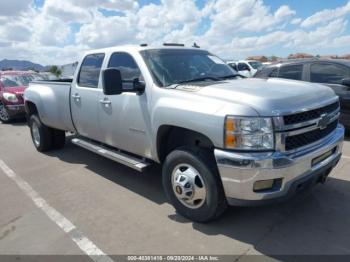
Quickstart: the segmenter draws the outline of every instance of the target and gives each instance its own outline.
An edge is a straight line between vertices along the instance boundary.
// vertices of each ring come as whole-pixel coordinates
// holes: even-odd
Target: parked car
[[[326,86],[288,80],[268,79],[241,79],[234,70],[213,54],[201,49],[171,46],[158,47],[138,46],[125,46],[89,51],[80,59],[73,81],[45,82],[33,82],[25,92],[25,106],[33,143],[39,152],[64,147],[66,130],[77,134],[71,139],[72,143],[137,170],[142,171],[154,163],[162,164],[163,187],[168,198],[179,213],[195,221],[203,222],[215,219],[223,213],[228,204],[239,206],[261,204],[284,200],[309,185],[323,182],[340,159],[344,129],[338,122],[339,101],[333,91]]]
[[[247,77],[253,77],[258,70],[262,68],[263,68],[264,65],[259,61],[251,60],[243,60],[241,61],[227,61],[226,63],[230,66],[241,75]]]
[[[255,77],[259,78],[274,77],[284,78],[324,84],[332,88],[339,97],[340,101],[340,122],[348,129],[350,129],[350,60],[323,60],[295,60],[291,62],[284,62],[265,67],[256,73]],[[316,91],[315,95],[318,94]]]
[[[32,79],[31,74],[27,72],[17,71],[0,71],[0,121],[4,123],[9,123],[12,119],[26,116],[25,115],[23,95],[25,89],[29,83]]]
[[[59,80],[59,78],[55,75],[49,72],[40,72],[39,75],[43,80]]]

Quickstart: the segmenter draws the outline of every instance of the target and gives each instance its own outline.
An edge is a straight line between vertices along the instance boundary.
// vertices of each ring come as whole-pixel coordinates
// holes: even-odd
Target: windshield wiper
[[[175,84],[189,83],[192,82],[206,81],[205,80],[219,81],[221,79],[217,77],[206,76],[206,77],[197,78],[188,80],[181,81]]]
[[[233,75],[228,75],[220,77],[217,78],[221,79],[229,79],[239,77],[245,78],[245,77],[239,74],[231,74]]]

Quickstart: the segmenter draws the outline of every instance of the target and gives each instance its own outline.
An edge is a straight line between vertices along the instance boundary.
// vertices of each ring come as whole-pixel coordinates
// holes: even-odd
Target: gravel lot
[[[176,214],[173,208],[166,200],[161,187],[161,172],[158,166],[142,174],[68,143],[63,150],[42,154],[37,152],[32,144],[27,126],[22,121],[11,124],[0,124],[0,160],[13,170],[19,180],[24,181],[52,208],[73,224],[78,232],[105,253],[110,255],[145,254],[228,254],[243,260],[248,254],[261,254],[278,259],[280,255],[301,254],[350,254],[350,140],[344,142],[343,157],[325,185],[319,185],[311,193],[300,195],[287,203],[271,206],[248,208],[232,208],[219,220],[209,224],[201,224],[193,223]],[[72,232],[66,232],[45,213],[16,182],[0,169],[0,254],[84,254],[78,244],[72,240]]]

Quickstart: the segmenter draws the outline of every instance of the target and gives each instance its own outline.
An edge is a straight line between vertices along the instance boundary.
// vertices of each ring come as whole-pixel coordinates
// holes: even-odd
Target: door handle
[[[107,106],[111,105],[111,101],[103,99],[104,100],[100,100],[100,103],[106,106]]]
[[[73,98],[77,100],[79,100],[81,98],[79,94],[76,94],[72,95],[72,99]]]

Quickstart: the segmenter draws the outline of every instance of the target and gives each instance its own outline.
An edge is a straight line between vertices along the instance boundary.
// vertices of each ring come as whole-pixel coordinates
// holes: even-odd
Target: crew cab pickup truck
[[[281,79],[242,79],[235,71],[216,56],[204,50],[179,46],[163,46],[158,48],[143,46],[125,46],[89,51],[82,57],[72,81],[49,82],[33,82],[25,92],[25,106],[33,142],[38,152],[61,148],[65,142],[65,131],[73,132],[72,143],[140,171],[155,163],[161,164],[163,185],[167,197],[179,213],[195,221],[204,222],[217,218],[230,205],[243,206],[261,204],[284,200],[303,189],[325,180],[341,156],[344,127],[338,124],[339,110],[339,99],[330,88],[319,84]]]

